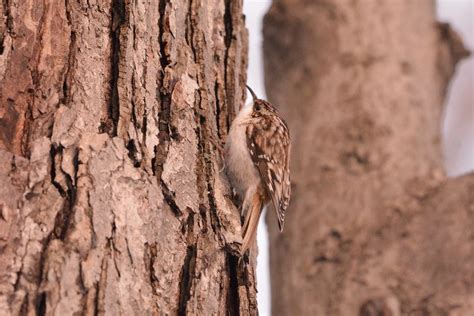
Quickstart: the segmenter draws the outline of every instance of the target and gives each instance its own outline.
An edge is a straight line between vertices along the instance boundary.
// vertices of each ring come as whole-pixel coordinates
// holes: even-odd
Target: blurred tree
[[[280,235],[274,221],[268,221],[270,226],[272,294],[273,315],[469,315],[474,309],[474,174],[446,180],[440,146],[440,120],[444,98],[457,62],[468,54],[457,35],[447,25],[436,23],[434,1],[326,1],[280,0],[274,2],[264,21],[264,51],[266,87],[271,102],[280,106],[292,133],[292,171],[293,193],[284,234]]]
[[[75,314],[144,315],[193,315],[256,314],[255,286],[253,266],[239,263],[233,254],[240,239],[240,216],[229,199],[229,188],[219,175],[220,159],[216,147],[225,136],[233,117],[245,98],[247,36],[242,13],[242,1],[131,1],[115,0],[93,1],[58,1],[9,0],[0,3],[4,19],[0,26],[0,304],[0,315],[71,315]]]

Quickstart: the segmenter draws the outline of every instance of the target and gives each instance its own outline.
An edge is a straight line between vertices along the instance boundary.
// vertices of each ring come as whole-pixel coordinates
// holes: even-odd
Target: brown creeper
[[[253,97],[253,102],[251,106],[243,108],[232,123],[225,146],[226,171],[230,181],[242,202],[241,210],[243,218],[243,242],[241,250],[243,254],[254,243],[259,218],[263,207],[271,200],[277,215],[280,231],[283,231],[285,212],[289,203],[291,189],[289,172],[290,138],[288,127],[271,104],[256,97],[255,93],[247,86]]]

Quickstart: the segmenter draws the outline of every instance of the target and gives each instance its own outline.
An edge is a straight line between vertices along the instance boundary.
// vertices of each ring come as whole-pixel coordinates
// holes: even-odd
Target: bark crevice
[[[180,281],[179,302],[178,315],[187,315],[187,303],[190,298],[191,294],[190,292],[191,290],[193,276],[196,258],[197,250],[195,246],[188,246],[186,251],[186,255],[182,267],[181,272]]]
[[[234,92],[234,88],[229,85],[228,79],[229,73],[228,74],[229,60],[229,56],[232,43],[233,35],[233,18],[231,12],[232,0],[225,0],[225,9],[223,19],[224,17],[225,32],[224,41],[225,45],[224,62],[224,83],[226,99],[226,104],[232,104],[230,97]],[[228,115],[227,120],[227,128],[231,128],[230,127],[232,120]]]
[[[227,254],[228,272],[230,277],[229,280],[229,288],[227,296],[227,304],[229,307],[229,315],[239,315],[240,298],[239,293],[239,283],[238,276],[239,262],[240,258],[236,256],[229,253]]]
[[[77,173],[79,165],[79,160],[77,151],[73,156],[72,162],[74,173],[72,176],[66,172],[62,171],[61,166],[63,154],[63,147],[61,146],[56,147],[51,145],[51,160],[52,162],[50,174],[52,183],[64,199],[62,208],[56,215],[53,231],[54,237],[64,241],[68,232],[73,214],[76,201],[77,183]],[[60,174],[61,176],[61,181],[57,181]]]
[[[64,4],[65,8],[67,23],[70,28],[69,41],[69,45],[67,58],[67,62],[65,64],[63,72],[62,97],[59,104],[70,105],[70,81],[73,75],[70,71],[75,69],[75,58],[76,36],[76,32],[74,28],[75,27],[73,23],[71,10],[69,0],[64,0],[65,2]]]
[[[110,62],[111,60],[110,85],[110,96],[108,110],[108,118],[109,122],[107,125],[107,131],[111,137],[117,136],[117,132],[120,115],[120,102],[119,87],[120,73],[122,54],[122,33],[124,24],[127,22],[127,15],[126,0],[113,0],[111,4],[111,27],[110,31],[111,43]]]
[[[197,51],[194,43],[194,39],[195,33],[194,26],[195,22],[193,18],[194,11],[193,8],[193,0],[189,0],[189,4],[187,13],[186,24],[185,35],[186,41],[189,46],[191,49],[193,57],[194,62],[198,61],[197,55]]]
[[[38,316],[42,316],[46,315],[47,309],[46,304],[47,294],[46,292],[42,292],[41,294],[40,292],[36,303],[36,315]]]

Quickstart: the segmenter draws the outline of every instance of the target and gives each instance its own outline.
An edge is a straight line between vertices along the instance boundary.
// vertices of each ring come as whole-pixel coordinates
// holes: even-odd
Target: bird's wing
[[[262,117],[257,119],[262,120],[259,124],[252,124],[247,127],[247,143],[251,158],[254,164],[258,170],[262,181],[271,200],[277,215],[280,231],[282,231],[284,226],[285,212],[288,206],[290,197],[291,190],[289,168],[290,141],[288,128],[284,122],[279,117],[275,116],[270,118]]]

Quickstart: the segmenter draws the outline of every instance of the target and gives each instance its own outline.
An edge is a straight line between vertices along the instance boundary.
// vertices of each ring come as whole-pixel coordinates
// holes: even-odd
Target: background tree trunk
[[[274,221],[270,220],[272,296],[272,308],[275,315],[447,315],[469,315],[474,309],[474,174],[446,180],[440,146],[440,121],[444,97],[456,63],[467,53],[458,37],[447,25],[436,23],[434,1],[330,1],[279,0],[274,2],[264,21],[264,53],[267,91],[271,102],[279,105],[290,126],[293,141],[292,166],[293,194],[284,234],[278,234]]]
[[[203,315],[256,314],[256,297],[253,266],[241,263],[234,254],[240,240],[240,217],[231,200],[227,182],[219,173],[222,166],[218,150],[235,113],[244,102],[247,59],[247,34],[242,13],[242,1],[163,0],[159,1],[99,0],[64,1],[8,0],[0,3],[5,22],[0,25],[1,42],[0,51],[0,311],[0,315],[71,315],[75,313],[120,315],[183,314]]]

